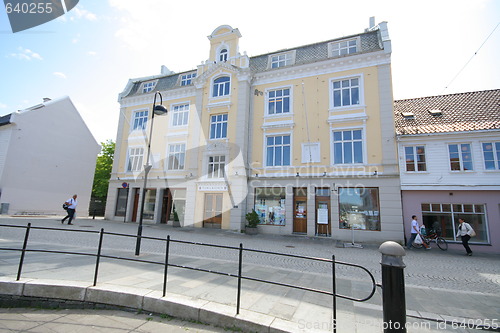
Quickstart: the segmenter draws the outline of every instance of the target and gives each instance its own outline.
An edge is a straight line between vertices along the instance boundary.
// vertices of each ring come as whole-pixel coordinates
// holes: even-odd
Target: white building
[[[78,203],[77,214],[87,216],[97,155],[100,151],[100,147],[89,130],[69,97],[63,97],[56,100],[45,99],[41,104],[0,117],[0,201],[2,214],[64,214],[61,204],[74,194],[78,194]]]
[[[405,232],[409,238],[411,216],[416,215],[429,229],[436,221],[441,226],[443,236],[454,248],[462,248],[461,240],[455,236],[459,217],[472,225],[478,235],[470,240],[472,251],[500,253],[500,89],[498,89],[395,101],[395,115],[400,161],[403,214],[405,218]]]

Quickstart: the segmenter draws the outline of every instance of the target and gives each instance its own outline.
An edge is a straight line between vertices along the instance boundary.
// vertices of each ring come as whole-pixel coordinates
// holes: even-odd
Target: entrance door
[[[320,235],[331,236],[330,210],[330,188],[315,188],[316,216],[316,235]]]
[[[307,233],[307,188],[294,188],[294,209],[293,232],[295,233]]]
[[[168,223],[169,218],[170,218],[172,206],[172,194],[169,188],[168,188],[163,191],[162,204],[162,206],[161,223],[165,224]]]
[[[137,220],[137,216],[139,203],[139,199],[140,189],[138,188],[134,188],[134,199],[132,216],[131,220],[132,222],[136,222]]]
[[[204,214],[203,227],[208,228],[214,228],[221,229],[222,217],[222,206],[223,194],[205,194],[205,205]]]

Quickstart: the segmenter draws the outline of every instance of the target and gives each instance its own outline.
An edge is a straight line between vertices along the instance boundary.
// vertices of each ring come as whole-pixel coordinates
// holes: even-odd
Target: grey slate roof
[[[250,70],[254,73],[275,70],[277,69],[268,69],[268,59],[270,55],[277,54],[289,51],[296,50],[296,57],[295,62],[292,66],[316,62],[329,59],[328,54],[328,44],[334,42],[352,38],[360,37],[360,45],[357,54],[378,51],[382,49],[379,36],[379,30],[358,34],[316,43],[278,51],[266,54],[255,56],[250,58]],[[159,90],[161,91],[175,88],[177,84],[180,75],[190,73],[196,71],[187,71],[182,73],[178,73],[158,78],[158,81],[154,91]],[[143,80],[138,80],[134,85],[130,91],[125,97],[142,94],[140,90],[143,82],[153,81],[150,78]],[[351,55],[346,55],[346,57]]]
[[[13,114],[7,114],[9,115],[1,116],[0,119],[0,126],[4,126],[5,125],[10,124],[11,115]]]
[[[478,130],[487,130],[500,129],[500,89],[492,90],[470,92],[402,100],[398,100],[394,102],[394,111],[396,131],[398,135],[427,134],[432,133],[458,132]],[[429,111],[438,110],[442,112],[434,115]]]

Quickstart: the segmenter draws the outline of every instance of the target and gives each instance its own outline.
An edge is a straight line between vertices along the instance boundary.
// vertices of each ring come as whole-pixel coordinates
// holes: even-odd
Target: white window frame
[[[364,107],[364,97],[363,99],[364,91],[364,81],[362,75],[352,75],[354,76],[336,77],[330,79],[329,83],[330,105],[330,110],[358,109]],[[341,104],[343,104],[342,89],[343,81],[349,80],[350,81],[354,79],[358,79],[358,98],[359,102],[357,104],[353,104],[345,105],[335,106],[335,99],[334,95],[336,91],[340,89],[341,97],[342,99]],[[334,84],[337,82],[340,82],[340,88],[334,88]],[[350,96],[352,96],[352,86],[349,86]]]
[[[168,145],[167,158],[167,170],[172,171],[177,171],[185,169],[185,165],[186,157],[185,159],[186,147],[186,143],[172,143]]]
[[[329,57],[339,57],[357,53],[359,52],[360,44],[360,37],[355,37],[357,38],[346,39],[329,43],[328,46],[328,53]],[[355,50],[352,49],[355,48]]]
[[[211,95],[210,93],[211,98],[219,98],[229,96],[231,93],[231,75],[225,73],[221,75],[214,78],[211,84]],[[226,78],[225,77],[229,78],[229,81],[226,81],[222,83],[216,83],[215,81],[222,78]],[[220,94],[218,93],[222,90],[227,93]],[[217,95],[213,94],[217,91]]]
[[[210,119],[209,138],[211,140],[215,140],[226,139],[228,135],[228,124],[229,118],[228,113],[219,113],[221,114],[216,114],[210,115]],[[212,124],[216,125],[215,133],[215,137],[212,137]],[[223,135],[223,131],[224,123],[226,124],[226,131],[225,136],[221,136]],[[218,116],[222,116],[222,120],[217,120]],[[213,121],[213,117],[216,117],[215,123],[214,121]],[[226,116],[226,118],[224,121],[224,116]]]
[[[500,147],[496,148],[497,143],[500,146],[500,141],[490,140],[492,141],[481,142],[481,148],[483,160],[484,164],[483,165],[485,171],[489,172],[500,171]],[[486,152],[484,149],[486,144],[491,144],[492,148],[491,152],[493,155],[493,160],[487,160],[493,162],[495,168],[491,169],[487,169],[486,162],[487,162],[485,154]]]
[[[423,145],[409,145],[403,146],[403,154],[404,158],[403,160],[405,172],[414,173],[419,173],[428,172],[427,168],[426,147],[426,146],[422,144]],[[414,170],[412,171],[407,169],[407,159],[406,161],[407,156],[406,149],[408,148],[412,148],[412,153]],[[425,170],[419,170],[418,165],[419,167],[418,155],[422,155],[424,156],[424,160]],[[416,149],[420,147],[423,147],[424,151],[424,153],[422,154],[418,154]]]
[[[468,142],[461,142],[459,143],[448,143],[447,146],[448,157],[449,169],[452,172],[471,172],[475,171],[474,168],[474,164],[473,147],[472,143]],[[451,154],[450,150],[450,146],[454,146],[456,145],[458,149],[458,155],[459,161],[458,159],[460,169],[458,170],[453,170],[452,167]],[[464,170],[464,154],[462,151],[462,146],[464,145],[468,145],[470,149],[469,151],[470,153],[470,157],[471,157],[470,161],[472,168],[468,170]]]
[[[226,157],[225,155],[210,155],[207,159],[208,164],[207,165],[207,178],[210,179],[218,179],[223,178],[225,177]]]
[[[133,111],[133,117],[130,131],[144,131],[147,129],[149,118],[149,111],[146,109],[142,110],[139,110]],[[142,124],[139,127],[138,123]]]
[[[188,126],[189,122],[190,103],[188,100],[187,102],[177,103],[170,106],[170,126],[175,128],[186,127]],[[182,121],[179,125],[179,119],[181,119],[182,117]]]
[[[293,93],[292,86],[284,86],[282,87],[278,87],[267,89],[266,88],[265,96],[266,94],[265,103],[266,117],[278,117],[292,115],[293,113]],[[273,113],[269,113],[270,109],[269,108],[270,98],[271,100],[270,93],[272,92],[279,91],[283,91],[285,90],[288,89],[289,93],[287,98],[289,99],[288,106],[289,104],[288,112]]]
[[[143,166],[144,156],[144,147],[129,147],[128,152],[127,162],[126,169],[127,172],[138,172],[143,170],[144,164]]]
[[[264,167],[267,168],[280,168],[292,166],[293,160],[293,137],[291,132],[283,132],[281,133],[266,133],[264,134],[263,151],[264,157],[263,155]],[[278,165],[272,164],[274,165],[268,165],[267,155],[267,147],[268,149],[267,141],[268,137],[277,137],[280,136],[289,136],[290,138],[290,143],[286,146],[290,146],[289,152],[290,150],[289,157],[289,164],[287,165]],[[285,146],[282,142],[281,147]],[[273,147],[278,147],[275,145],[273,145]],[[283,153],[282,156],[283,158]]]
[[[331,158],[331,165],[334,166],[365,165],[367,160],[366,132],[366,128],[363,126],[356,126],[354,127],[330,128],[330,136]],[[356,141],[356,142],[360,141],[362,145],[361,149],[363,150],[361,154],[362,158],[362,162],[342,163],[335,163],[335,149],[334,132],[354,131],[359,130],[361,131],[361,140],[353,139],[345,141],[346,142],[352,142]],[[342,145],[342,158],[344,155],[344,145]],[[353,159],[354,161],[354,148],[352,154]],[[339,142],[344,142],[343,140]]]
[[[157,81],[151,81],[147,82],[144,82],[142,85],[142,93],[148,93],[152,91],[155,88]]]
[[[295,63],[295,59],[296,51],[294,50],[292,51],[286,52],[269,55],[268,62],[268,69],[274,69],[292,65]]]
[[[228,55],[229,53],[227,47],[224,47],[219,51],[218,56],[218,61],[221,62],[226,62],[228,59]]]
[[[181,75],[181,80],[180,85],[182,86],[186,86],[191,85],[193,79],[194,80],[196,77],[196,73],[189,73],[191,74],[187,74]]]

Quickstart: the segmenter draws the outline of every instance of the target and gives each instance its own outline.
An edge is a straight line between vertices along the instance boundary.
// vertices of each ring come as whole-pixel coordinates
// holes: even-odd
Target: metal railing
[[[362,266],[345,262],[337,261],[334,255],[329,259],[297,255],[244,248],[242,243],[237,247],[170,239],[170,234],[166,238],[161,238],[142,236],[143,239],[165,242],[165,258],[163,262],[116,256],[102,254],[102,248],[105,235],[133,238],[138,236],[132,235],[109,232],[105,232],[103,228],[99,231],[64,229],[45,227],[33,227],[29,222],[27,226],[9,225],[0,224],[0,227],[21,228],[26,229],[22,248],[8,248],[0,247],[0,250],[20,251],[21,253],[16,280],[20,280],[25,256],[27,252],[49,253],[96,257],[93,286],[97,286],[98,275],[101,258],[151,264],[164,266],[163,279],[163,297],[165,297],[167,292],[168,268],[173,267],[181,269],[185,269],[230,277],[237,278],[236,315],[240,313],[242,280],[252,281],[267,284],[295,289],[320,294],[331,296],[333,302],[332,306],[333,316],[333,331],[336,332],[337,320],[336,308],[337,306],[337,298],[340,298],[357,302],[363,302],[368,300],[374,295],[377,285],[374,277],[370,271]],[[244,252],[253,252],[253,253],[287,257],[320,262],[331,265],[332,290],[328,291],[285,283],[261,279],[243,275],[242,270]],[[238,273],[236,274],[170,263],[170,243],[175,243],[233,250],[238,252]],[[96,254],[77,252],[36,249],[27,248],[30,232],[32,230],[53,230],[63,232],[70,232],[99,234],[99,240]],[[337,293],[336,276],[336,265],[341,265],[358,268],[367,273],[371,283],[371,291],[365,298],[357,298]]]

